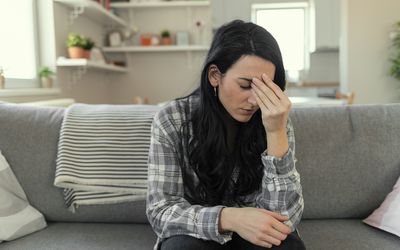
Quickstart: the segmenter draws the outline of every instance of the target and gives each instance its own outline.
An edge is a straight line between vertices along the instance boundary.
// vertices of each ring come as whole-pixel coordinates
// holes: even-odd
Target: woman
[[[157,114],[153,123],[151,145],[149,155],[149,166],[147,208],[147,216],[158,238],[155,248],[168,249],[263,249],[272,247],[282,249],[305,249],[296,231],[304,207],[299,175],[295,167],[295,154],[294,132],[288,116],[291,104],[288,98],[283,92],[285,85],[285,75],[280,50],[274,38],[263,28],[254,24],[236,20],[225,25],[217,30],[203,68],[200,87],[187,97],[177,99],[166,106]]]

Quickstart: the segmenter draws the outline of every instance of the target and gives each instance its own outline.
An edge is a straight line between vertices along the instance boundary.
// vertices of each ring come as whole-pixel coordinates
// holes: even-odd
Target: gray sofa
[[[370,105],[342,107],[332,107],[294,108],[291,115],[296,134],[297,168],[301,175],[305,205],[305,209],[299,231],[308,249],[400,249],[400,238],[393,235],[363,224],[361,220],[377,208],[392,188],[400,173],[400,103],[391,105]],[[156,237],[146,219],[144,201],[125,204],[80,207],[74,215],[65,208],[61,190],[53,186],[58,137],[64,112],[63,108],[47,108],[0,104],[0,148],[7,159],[26,193],[31,204],[45,215],[49,226],[41,231],[13,241],[0,244],[0,249],[38,250],[49,249],[152,249]]]

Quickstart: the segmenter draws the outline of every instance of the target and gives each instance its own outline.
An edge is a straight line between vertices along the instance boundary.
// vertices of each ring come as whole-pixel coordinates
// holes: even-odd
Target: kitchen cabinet
[[[340,0],[310,0],[310,52],[337,51],[339,50],[340,26]]]

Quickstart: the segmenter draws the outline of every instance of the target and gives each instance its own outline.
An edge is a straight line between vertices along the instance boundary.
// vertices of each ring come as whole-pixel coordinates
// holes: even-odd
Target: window
[[[282,54],[285,69],[288,71],[295,71],[299,72],[308,68],[309,61],[308,56],[308,33],[307,16],[308,14],[307,3],[288,3],[266,4],[256,4],[252,5],[252,21],[268,30],[276,39],[280,47]]]
[[[15,0],[11,1],[0,1],[0,29],[1,33],[0,46],[0,65],[5,71],[6,82],[7,88],[35,86],[37,81],[37,73],[38,57],[36,25],[36,15],[35,0]]]

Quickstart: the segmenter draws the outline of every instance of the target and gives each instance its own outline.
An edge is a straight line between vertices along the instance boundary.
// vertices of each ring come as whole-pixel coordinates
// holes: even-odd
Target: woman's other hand
[[[288,220],[288,217],[274,212],[259,208],[253,208],[249,207],[243,208],[233,208],[223,208],[220,217],[220,231],[230,231],[235,232],[243,238],[253,244],[268,248],[270,248],[274,245],[279,246],[282,241],[286,239],[287,235],[291,233],[291,229],[286,225],[283,222]]]

